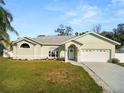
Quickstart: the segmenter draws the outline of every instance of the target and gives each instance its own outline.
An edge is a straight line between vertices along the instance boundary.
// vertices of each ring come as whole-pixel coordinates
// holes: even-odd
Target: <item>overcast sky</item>
[[[20,37],[26,36],[31,37],[35,37],[38,35],[44,34],[45,35],[55,35],[54,30],[59,26],[57,25],[63,24],[69,26],[71,26],[74,30],[76,32],[91,31],[94,25],[101,24],[102,26],[102,30],[104,30],[111,31],[117,24],[122,23],[124,22],[124,0],[5,0],[6,2],[5,8],[12,13],[14,18],[13,25],[18,32],[20,33]],[[10,34],[11,40],[15,40],[17,38],[16,35],[12,34]]]

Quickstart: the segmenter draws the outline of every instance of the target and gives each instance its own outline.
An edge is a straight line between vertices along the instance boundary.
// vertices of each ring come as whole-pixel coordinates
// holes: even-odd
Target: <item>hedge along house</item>
[[[79,62],[107,62],[108,59],[114,58],[115,54],[115,45],[119,45],[121,44],[117,42],[109,39],[98,34],[93,32],[89,32],[80,36],[43,36],[35,38],[29,38],[27,37],[21,38],[17,40],[12,43],[13,45],[13,52],[14,54],[13,59],[30,59],[28,60],[35,59],[43,59],[50,58],[48,59],[59,58],[64,58],[66,62],[70,60],[76,61]]]

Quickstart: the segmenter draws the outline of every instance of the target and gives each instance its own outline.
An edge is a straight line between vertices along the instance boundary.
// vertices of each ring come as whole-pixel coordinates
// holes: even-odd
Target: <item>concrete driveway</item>
[[[80,64],[85,64],[87,66],[93,71],[105,82],[117,93],[124,93],[124,67],[119,66],[114,64],[108,63],[97,63],[99,62],[95,63],[96,62],[90,63],[89,62],[85,63],[84,62]]]

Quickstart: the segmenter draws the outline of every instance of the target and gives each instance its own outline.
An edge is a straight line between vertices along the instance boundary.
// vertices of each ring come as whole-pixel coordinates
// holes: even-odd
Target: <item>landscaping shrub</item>
[[[120,60],[116,58],[113,58],[108,61],[110,63],[119,63],[120,61]]]
[[[63,58],[57,58],[57,60],[61,61],[65,61],[65,60],[64,56]]]

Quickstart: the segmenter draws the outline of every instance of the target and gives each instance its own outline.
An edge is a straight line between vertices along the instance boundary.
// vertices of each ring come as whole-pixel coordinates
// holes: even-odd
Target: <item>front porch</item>
[[[80,62],[80,44],[78,44],[74,42],[70,42],[66,44],[65,45],[65,62],[70,62],[71,61],[76,62]]]

